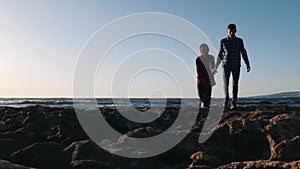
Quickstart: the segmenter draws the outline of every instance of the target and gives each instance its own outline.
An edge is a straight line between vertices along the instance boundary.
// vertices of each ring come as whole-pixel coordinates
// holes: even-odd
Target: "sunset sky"
[[[77,60],[85,44],[94,33],[105,25],[121,17],[136,13],[151,12],[167,13],[184,19],[194,25],[205,34],[211,42],[211,51],[214,56],[213,48],[218,51],[220,40],[226,36],[226,26],[230,23],[235,23],[237,27],[237,36],[243,38],[249,57],[252,69],[248,74],[245,70],[245,65],[242,61],[242,67],[240,83],[240,96],[250,96],[289,91],[300,91],[300,80],[299,76],[300,70],[300,52],[299,47],[300,31],[300,1],[257,1],[204,1],[192,0],[188,1],[170,0],[141,0],[115,1],[103,0],[99,1],[93,0],[84,1],[76,0],[46,0],[42,1],[30,0],[19,1],[15,0],[0,0],[0,97],[72,97],[73,76],[76,68]],[[100,65],[95,76],[95,97],[111,97],[109,80],[111,76],[105,72],[111,73],[113,68],[118,66],[125,57],[143,49],[158,48],[177,54],[182,60],[186,61],[195,76],[194,60],[198,56],[189,51],[184,51],[184,45],[166,37],[151,35],[139,36],[120,43],[118,47],[108,55],[110,59]],[[164,97],[178,97],[177,90],[174,80],[166,74],[150,71],[140,74],[132,83],[127,97],[147,97],[154,91],[169,90]],[[213,92],[213,97],[222,97],[221,67],[216,77],[218,83]],[[195,83],[181,86],[184,97],[197,97],[197,93],[185,92],[185,89],[195,88]],[[202,40],[191,47],[197,49]],[[142,61],[136,60],[132,63],[139,65]],[[132,29],[127,26],[122,29]]]

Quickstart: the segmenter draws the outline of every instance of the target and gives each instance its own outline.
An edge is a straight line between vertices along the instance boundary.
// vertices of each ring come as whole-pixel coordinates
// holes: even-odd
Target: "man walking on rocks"
[[[227,38],[223,38],[220,43],[220,48],[217,60],[215,71],[216,71],[222,60],[223,72],[223,79],[225,98],[224,106],[228,108],[229,94],[228,90],[230,75],[232,74],[233,79],[232,83],[233,89],[233,93],[232,102],[230,108],[230,109],[234,109],[236,108],[236,104],[238,93],[238,85],[240,73],[241,61],[241,55],[247,67],[247,72],[249,72],[251,68],[250,69],[250,65],[246,49],[244,48],[243,39],[235,36],[236,31],[236,25],[234,24],[229,24],[227,27],[227,32],[228,36]]]

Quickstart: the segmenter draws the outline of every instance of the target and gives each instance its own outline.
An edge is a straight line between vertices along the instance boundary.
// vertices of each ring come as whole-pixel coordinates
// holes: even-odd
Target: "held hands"
[[[215,74],[217,73],[217,68],[216,67],[212,69],[212,73]]]

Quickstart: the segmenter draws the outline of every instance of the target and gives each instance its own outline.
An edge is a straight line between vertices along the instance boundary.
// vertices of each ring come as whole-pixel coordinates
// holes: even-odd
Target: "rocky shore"
[[[300,107],[266,105],[250,106],[252,105],[239,108],[233,111],[224,111],[222,118],[211,137],[207,141],[202,144],[198,143],[199,134],[204,124],[207,115],[207,111],[199,110],[199,114],[193,127],[187,136],[177,145],[172,149],[160,155],[143,159],[134,159],[122,157],[109,153],[93,143],[85,133],[79,123],[73,108],[54,108],[39,106],[35,106],[20,108],[4,107],[0,107],[0,169],[27,169],[31,168],[48,169],[112,169],[151,169],[155,168],[160,169],[181,169],[220,168],[300,168]],[[176,118],[176,109],[167,109],[157,121],[148,125],[130,123],[125,119],[118,115],[117,110],[110,108],[100,108],[103,114],[112,126],[117,130],[127,136],[151,136],[159,133],[158,128],[163,129],[167,128],[173,123]]]

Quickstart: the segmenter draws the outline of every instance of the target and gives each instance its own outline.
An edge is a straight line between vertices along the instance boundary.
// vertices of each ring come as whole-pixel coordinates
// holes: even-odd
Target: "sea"
[[[109,98],[76,98],[76,100],[73,98],[0,98],[0,107],[8,107],[21,108],[33,106],[41,106],[55,108],[70,108],[74,107],[74,101],[76,102],[76,105],[86,109],[95,105],[100,108],[105,107],[124,107],[133,106],[137,108],[145,108],[153,106],[160,106],[168,108],[177,108],[183,106],[192,106],[199,105],[200,101],[198,98],[150,98],[152,99],[144,98],[133,98],[127,99],[121,98],[117,99]],[[237,104],[240,106],[247,106],[251,105],[253,106],[257,105],[280,106],[300,106],[300,92],[283,92],[285,93],[280,93],[268,95],[255,96],[251,97],[245,97],[239,98]],[[212,106],[217,105],[222,105],[224,98],[212,98]]]

